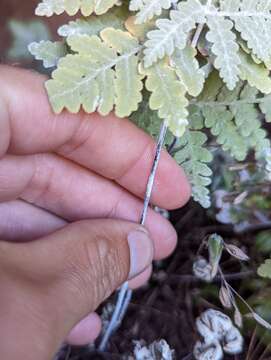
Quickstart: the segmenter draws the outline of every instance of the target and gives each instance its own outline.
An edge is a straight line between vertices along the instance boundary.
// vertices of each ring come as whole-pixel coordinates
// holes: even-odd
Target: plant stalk
[[[121,324],[122,320],[126,313],[132,295],[132,291],[133,290],[129,289],[128,282],[125,282],[121,287],[118,294],[116,305],[109,324],[106,329],[98,348],[99,351],[105,351],[109,340],[112,335]],[[140,224],[144,225],[146,220],[148,208],[150,203],[155,177],[157,170],[166,134],[167,130],[167,126],[164,121],[161,126],[157,142],[155,154],[150,174],[148,180],[144,199],[144,203],[142,213],[140,219]]]

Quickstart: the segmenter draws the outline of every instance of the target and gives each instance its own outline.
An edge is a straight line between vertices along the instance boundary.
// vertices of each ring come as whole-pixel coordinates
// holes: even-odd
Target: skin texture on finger
[[[17,354],[30,349],[26,349],[27,345],[31,345],[31,357],[27,359],[45,359],[40,352],[45,350],[47,354],[57,349],[59,345],[77,323],[91,312],[123,282],[131,271],[134,260],[145,256],[142,252],[148,251],[149,255],[145,257],[146,263],[141,263],[137,271],[143,271],[151,261],[151,240],[145,237],[139,253],[131,253],[131,244],[132,235],[147,236],[146,231],[137,225],[123,221],[105,220],[91,220],[71,224],[49,236],[33,242],[16,244],[12,243],[0,242],[0,287],[1,291],[0,308],[1,329],[5,329],[0,335],[1,354],[6,355],[15,350],[7,348],[6,340],[16,333],[16,342]],[[23,323],[24,331],[17,332],[21,327]],[[26,340],[31,336],[31,344]],[[5,360],[13,357],[4,356]]]
[[[0,133],[0,142],[9,143],[9,152],[15,154],[32,154],[30,153],[56,151],[62,155],[110,179],[114,180],[138,196],[143,197],[154,153],[155,143],[150,137],[126,119],[119,119],[111,115],[103,119],[97,114],[87,115],[83,113],[76,115],[69,114],[65,112],[58,116],[52,113],[44,88],[44,77],[27,71],[0,66],[0,82],[2,102],[6,104],[9,118],[2,121],[9,122],[12,133]],[[163,151],[159,165],[152,198],[153,204],[170,209],[180,207],[190,198],[190,187],[183,171],[167,153]],[[139,182],[138,174],[141,174]]]
[[[47,210],[68,221],[74,221],[92,218],[115,218],[138,222],[141,214],[143,205],[141,200],[129,193],[114,182],[104,178],[70,161],[53,154],[42,154],[38,155],[19,156],[7,155],[0,161],[0,201],[6,201],[20,197],[30,203]],[[155,242],[155,259],[160,259],[168,256],[175,249],[177,238],[175,230],[168,220],[150,209],[147,217],[146,226],[150,231]],[[24,219],[29,223],[32,218]]]
[[[46,211],[21,200],[17,200],[4,203],[0,203],[0,239],[4,239],[6,241],[22,241],[20,242],[30,241],[49,234],[58,230],[67,224],[66,221]],[[75,326],[75,327],[68,336],[66,340],[70,345],[84,345],[92,342],[96,339],[100,332],[101,326],[101,319],[96,313],[92,313]],[[150,267],[141,274],[129,281],[129,286],[131,289],[135,289],[145,284],[151,275],[152,267]]]

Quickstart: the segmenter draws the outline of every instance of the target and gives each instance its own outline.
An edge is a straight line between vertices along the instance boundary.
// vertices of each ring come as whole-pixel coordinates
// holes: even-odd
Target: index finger
[[[103,118],[96,113],[89,115],[82,112],[76,115],[65,112],[59,115],[53,114],[44,89],[44,77],[29,71],[0,66],[0,87],[1,91],[0,98],[1,117],[0,132],[0,155],[6,152],[19,155],[53,151],[105,177],[115,181],[134,194],[142,198],[144,193],[155,150],[155,141],[127,119],[119,119],[112,115]],[[163,151],[156,178],[152,199],[152,203],[169,209],[179,207],[187,201],[190,195],[190,187],[183,171],[167,153]]]

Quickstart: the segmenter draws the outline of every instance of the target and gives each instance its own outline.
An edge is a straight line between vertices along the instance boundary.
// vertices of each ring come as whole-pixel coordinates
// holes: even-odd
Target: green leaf
[[[208,241],[209,261],[211,265],[212,269],[212,277],[214,278],[218,272],[218,268],[219,264],[222,254],[224,243],[222,237],[216,234],[213,234],[209,236]]]
[[[265,263],[261,265],[258,269],[258,275],[262,277],[271,279],[271,259],[269,259],[265,261]]]
[[[96,110],[103,115],[107,114],[113,109],[114,103],[116,115],[120,117],[128,116],[137,109],[139,101],[141,101],[142,77],[137,71],[138,63],[138,59],[137,54],[140,48],[136,39],[132,37],[129,33],[109,28],[101,31],[101,37],[84,35],[76,36],[72,36],[68,38],[68,44],[75,54],[66,56],[60,60],[58,67],[53,73],[52,80],[47,81],[46,86],[53,109],[57,113],[61,112],[65,107],[71,112],[75,113],[79,111],[81,106],[87,112],[93,112]]]
[[[181,82],[178,79],[174,70],[164,62],[160,62],[147,69],[141,69],[142,73],[147,77],[145,86],[147,90],[151,92],[151,95],[149,101],[149,105],[152,110],[158,110],[159,117],[165,121],[174,135],[179,137],[183,135],[187,124],[187,117],[188,113],[187,111],[188,101],[185,96],[185,89]]]
[[[202,206],[206,208],[210,207],[211,202],[210,201],[209,191],[207,187],[211,182],[211,178],[212,173],[211,169],[206,164],[212,161],[212,156],[209,150],[203,146],[207,140],[207,136],[202,132],[189,130],[187,129],[183,136],[180,138],[179,143],[180,149],[174,156],[176,160],[184,169],[192,185],[192,195],[195,201],[199,202]]]
[[[238,52],[239,47],[236,41],[236,37],[232,31],[233,25],[232,21],[222,18],[210,17],[206,20],[210,31],[207,32],[206,38],[209,42],[213,43],[212,50],[216,57],[214,63],[215,68],[219,70],[220,75],[230,90],[233,90],[237,83],[239,79],[240,70],[239,66],[241,62],[239,57]]]
[[[205,76],[204,71],[199,68],[199,64],[196,58],[197,51],[193,48],[191,46],[187,46],[184,50],[176,49],[171,57],[173,67],[175,68],[177,74],[184,86],[187,92],[192,96],[198,96],[203,89],[204,84],[205,80]]]
[[[33,42],[29,44],[28,49],[33,56],[34,56],[36,60],[40,60],[43,61],[43,65],[46,69],[47,68],[53,67],[57,65],[59,60],[66,55],[67,51],[67,49],[64,43],[59,41],[57,42],[45,41],[41,41],[39,42]]]
[[[8,22],[8,27],[11,33],[13,39],[12,44],[7,54],[7,57],[12,60],[21,60],[25,59],[27,60],[32,58],[32,57],[27,48],[30,43],[34,42],[38,42],[42,40],[50,40],[51,36],[48,28],[41,20],[27,21],[29,22],[14,20]]]

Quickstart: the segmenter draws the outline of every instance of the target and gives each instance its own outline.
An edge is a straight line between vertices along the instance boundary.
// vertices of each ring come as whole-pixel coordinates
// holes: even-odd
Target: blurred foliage
[[[11,19],[8,23],[8,27],[12,35],[12,44],[10,48],[7,53],[7,59],[14,61],[22,61],[27,60],[32,61],[33,57],[28,50],[28,45],[32,42],[44,40],[50,40],[51,36],[50,32],[48,28],[43,21],[39,20],[21,21]]]

